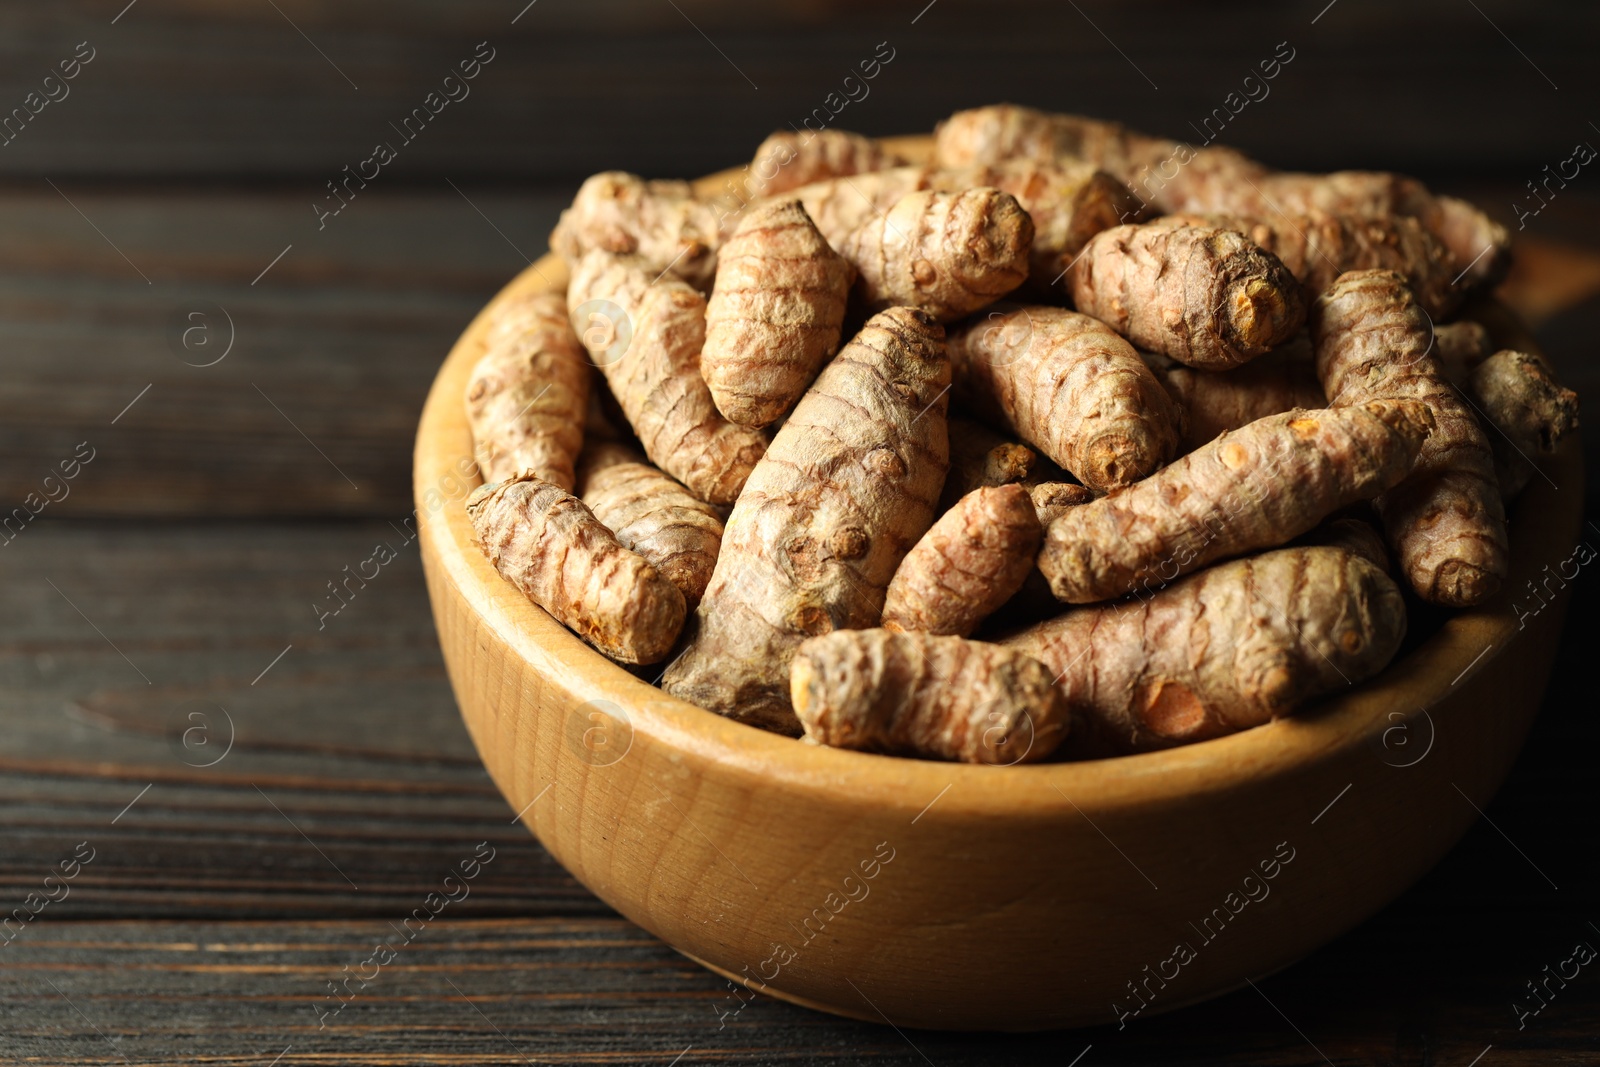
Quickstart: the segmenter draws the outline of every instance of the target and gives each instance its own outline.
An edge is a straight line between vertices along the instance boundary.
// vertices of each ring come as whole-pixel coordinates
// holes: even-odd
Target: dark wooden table
[[[1236,6],[1227,11],[871,2],[747,11],[734,4],[614,1],[592,10],[554,0],[405,5],[87,1],[0,7],[0,107],[17,105],[85,41],[95,57],[0,152],[0,521],[0,766],[0,904],[38,912],[0,948],[0,1061],[22,1063],[897,1063],[1554,1065],[1600,1063],[1600,975],[1586,967],[1520,1023],[1515,1007],[1580,941],[1600,946],[1593,666],[1600,577],[1583,570],[1545,709],[1509,783],[1445,863],[1372,921],[1259,987],[1118,1029],[1012,1036],[896,1032],[762,999],[721,1021],[728,986],[611,912],[572,880],[524,831],[483,773],[454,711],[413,545],[321,626],[315,605],[379,540],[404,540],[411,431],[434,368],[475,309],[534,254],[581,176],[610,166],[663,175],[700,173],[744,158],[763,133],[801,118],[884,39],[897,55],[838,123],[876,133],[922,129],[951,108],[1004,97],[1105,113],[1178,134],[1285,38],[1299,50],[1269,99],[1242,113],[1230,139],[1281,164],[1403,166],[1509,217],[1526,181],[1588,138],[1596,17],[1495,4]],[[1594,395],[1600,310],[1600,176],[1584,173],[1529,222],[1535,265],[1510,288],[1567,379]],[[495,57],[394,165],[319,229],[312,203],[483,40]],[[468,895],[442,913],[336,1017],[327,996],[464,859],[491,853]],[[54,497],[36,518],[15,518],[31,493]],[[72,480],[45,480],[76,456]]]

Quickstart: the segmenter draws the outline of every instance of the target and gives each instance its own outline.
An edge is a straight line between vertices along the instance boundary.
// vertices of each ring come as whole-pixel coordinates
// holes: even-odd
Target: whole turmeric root
[[[779,131],[769,136],[758,148],[750,167],[749,192],[753,198],[767,197],[790,191],[814,182],[884,170],[904,165],[906,161],[896,153],[885,148],[873,139],[847,131],[824,129],[801,136],[798,132]]]
[[[1415,469],[1400,485],[1378,497],[1375,505],[1402,571],[1418,595],[1431,602],[1457,607],[1476,605],[1497,590],[1509,567],[1505,519],[1489,443],[1473,414],[1430,353],[1432,326],[1399,275],[1389,271],[1356,271],[1342,276],[1316,303],[1312,321],[1318,373],[1331,404],[1348,406],[1374,400],[1414,400],[1428,405],[1438,425],[1418,456]]]
[[[612,310],[591,313],[604,320],[579,332],[652,462],[686,486],[695,496],[712,503],[732,503],[765,447],[765,439],[757,431],[734,425],[721,417],[698,367],[705,334],[705,300],[685,282],[667,275],[658,281],[641,258],[596,251],[586,255],[574,270],[568,291],[568,307],[575,314],[591,301],[606,301]],[[622,321],[612,323],[605,316],[619,314]],[[631,340],[623,341],[623,332],[631,332]]]
[[[975,166],[1020,157],[1047,160],[1073,155],[1094,163],[1128,185],[1141,198],[1167,213],[1221,213],[1264,219],[1319,211],[1337,215],[1411,216],[1445,246],[1467,287],[1483,287],[1498,281],[1509,267],[1510,236],[1506,228],[1463,200],[1431,194],[1419,181],[1388,173],[1347,171],[1327,174],[1278,173],[1236,151],[1216,145],[1196,149],[1183,142],[1147,136],[1111,122],[1008,105],[997,105],[955,113],[936,130],[936,159],[941,167]]]
[[[1030,159],[1007,160],[994,165],[931,172],[928,186],[939,191],[955,192],[979,186],[991,186],[1015,197],[1035,225],[1030,255],[1030,288],[1038,293],[1065,292],[1063,280],[1067,268],[1095,233],[1138,219],[1142,206],[1122,183],[1089,163],[1063,158],[1048,162]]]
[[[717,558],[724,527],[718,508],[693,496],[677,482],[625,446],[614,444],[599,444],[586,447],[578,470],[582,501],[600,522],[613,531],[622,546],[640,555],[680,590],[690,610],[698,605]]]
[[[877,630],[842,631],[805,640],[795,655],[791,673],[791,698],[808,740],[834,747],[994,765],[1042,761],[1058,747],[1069,726],[1066,700],[1052,684],[1051,672],[1036,660],[993,645],[955,638]]]
[[[706,310],[705,343],[699,366],[719,411],[735,425],[760,428],[780,417],[798,398],[825,361],[837,350],[854,268],[828,246],[797,200],[785,200],[752,207],[720,251],[714,288]]]
[[[1469,388],[1482,412],[1500,433],[1490,436],[1498,480],[1504,500],[1512,499],[1521,493],[1537,470],[1534,457],[1552,455],[1563,438],[1578,427],[1578,395],[1560,385],[1548,363],[1534,354],[1502,349],[1479,364],[1472,372]]]
[[[472,370],[466,394],[466,409],[479,470],[487,483],[529,472],[568,491],[573,487],[575,459],[582,445],[584,420],[589,401],[590,369],[582,348],[567,321],[565,300],[560,294],[539,293],[512,300],[499,308],[485,335],[485,353]]]
[[[1308,349],[1304,356],[1281,346],[1243,366],[1226,372],[1197,370],[1155,353],[1140,353],[1173,398],[1184,408],[1187,416],[1181,451],[1188,452],[1216,438],[1224,431],[1235,430],[1267,416],[1301,408],[1320,408],[1326,404]]]
[[[1313,528],[1328,514],[1392,487],[1408,474],[1433,424],[1427,406],[1415,401],[1373,402],[1362,407],[1293,411],[1268,417],[1221,436],[1124,491],[1066,511],[1048,529],[1038,564],[1060,600],[1087,603],[1153,590],[1219,559],[1281,544]]]
[[[1032,627],[1002,642],[1002,646],[1039,660],[1057,675],[1084,741],[1080,755],[1106,755],[1171,747],[1236,732],[1294,712],[1309,700],[1376,675],[1395,655],[1405,632],[1406,615],[1401,591],[1378,567],[1355,553],[1332,547],[1296,547],[1224,563],[1184,579],[1139,601],[1078,609]]]
[[[711,284],[716,264],[720,219],[714,205],[696,198],[690,183],[678,181],[648,181],[624,172],[603,172],[586,179],[569,209],[564,210],[550,238],[550,247],[573,267],[591,250],[637,255],[652,278],[668,270],[702,291]]]
[[[1086,315],[1051,307],[1030,306],[992,311],[953,331],[949,343],[957,396],[980,413],[1008,427],[1090,487],[1104,491],[1127,485],[1149,474],[1175,452],[1179,435],[1179,411],[1132,346],[1102,323]]]
[[[881,621],[884,629],[965,637],[1020,589],[1033,567],[1043,533],[1030,493],[1021,485],[1013,484],[974,490],[938,519],[903,559],[888,587]]]
[[[956,193],[921,191],[906,195],[884,215],[871,217],[845,238],[838,251],[855,266],[858,274],[856,287],[864,305],[876,311],[895,306],[913,306],[927,311],[941,322],[953,321],[1009,293],[1027,278],[1033,223],[1014,197],[993,188],[979,187]]]
[[[881,616],[886,587],[905,554],[928,527],[946,470],[949,364],[943,353],[942,328],[925,312],[897,307],[873,317],[823,370],[782,426],[739,497],[727,523],[719,559],[696,616],[697,630],[682,655],[666,672],[663,685],[671,694],[733,718],[782,732],[799,733],[788,693],[788,666],[794,650],[806,637],[875,625]]]
[[[1006,440],[979,422],[952,416],[949,420],[949,469],[938,505],[940,515],[947,512],[963,497],[974,490],[1030,481],[1039,465],[1039,455],[1025,445]]]
[[[521,592],[607,656],[625,663],[648,664],[664,658],[676,641],[687,612],[682,594],[660,571],[621,544],[581,501],[548,482],[526,474],[480,487],[471,494],[466,505],[477,543],[495,568]]]
[[[1309,300],[1325,292],[1342,273],[1362,269],[1390,269],[1402,275],[1425,310],[1437,321],[1453,312],[1467,292],[1453,283],[1458,271],[1448,249],[1414,218],[1398,215],[1336,215],[1316,210],[1307,213],[1253,218],[1218,214],[1174,216],[1192,224],[1235,230],[1277,257],[1302,284]]]
[[[1243,364],[1288,339],[1305,321],[1305,304],[1299,284],[1279,260],[1238,233],[1163,219],[1148,223],[1113,227],[1094,236],[1067,272],[1067,283],[1077,310],[1101,319],[1136,345],[1201,369],[1226,369]]]

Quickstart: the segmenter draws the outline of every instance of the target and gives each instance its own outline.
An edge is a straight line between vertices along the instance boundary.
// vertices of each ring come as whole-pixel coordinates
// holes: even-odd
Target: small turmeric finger
[[[578,263],[568,288],[568,307],[574,315],[586,306],[606,309],[592,314],[600,323],[579,333],[601,371],[652,462],[687,487],[695,496],[712,503],[732,503],[767,444],[760,432],[733,424],[722,418],[698,367],[705,331],[705,299],[684,281],[670,276],[658,278],[640,258],[593,251]]]
[[[1375,505],[1406,579],[1422,599],[1453,607],[1472,606],[1494,593],[1507,573],[1509,562],[1505,518],[1490,445],[1472,410],[1449,382],[1430,350],[1433,340],[1431,324],[1397,273],[1376,270],[1345,273],[1315,304],[1312,329],[1319,377],[1332,405],[1351,405],[1373,400],[1410,400],[1427,404],[1438,423],[1423,447],[1413,471],[1402,483],[1377,498]]]
[[[801,136],[798,132],[780,131],[771,134],[758,148],[750,166],[749,193],[754,198],[770,197],[819,181],[880,171],[904,165],[904,159],[875,140],[859,134],[829,128]]]
[[[1466,386],[1474,369],[1496,350],[1490,333],[1482,324],[1470,319],[1434,325],[1434,346],[1432,352],[1446,377],[1460,389]]]
[[[1139,347],[1202,369],[1227,369],[1243,364],[1288,339],[1305,321],[1305,303],[1300,285],[1277,258],[1235,231],[1188,225],[1176,220],[1159,219],[1154,222],[1113,227],[1092,237],[1066,275],[1076,309],[1101,319]]]
[[[941,322],[953,321],[1005,295],[1026,280],[1034,224],[1013,196],[992,188],[980,187],[952,193],[923,190],[906,195],[884,215],[871,217],[845,238],[839,250],[858,270],[856,290],[865,306],[875,311],[900,305],[923,308]]]
[[[1560,385],[1548,363],[1534,354],[1503,349],[1483,361],[1473,370],[1468,387],[1482,412],[1499,432],[1488,436],[1494,452],[1497,477],[1504,499],[1513,499],[1523,490],[1537,471],[1536,457],[1553,455],[1561,439],[1578,428],[1578,395]]]
[[[693,496],[675,480],[647,462],[630,448],[614,444],[597,444],[585,448],[578,470],[581,498],[598,520],[614,532],[622,546],[639,554],[679,589],[691,610],[698,604],[716,562],[724,527],[718,508]]]
[[[1294,411],[1268,417],[1221,436],[1125,490],[1067,511],[1050,525],[1038,563],[1059,600],[1087,604],[1160,587],[1215,560],[1285,543],[1317,525],[1327,514],[1391,488],[1409,473],[1433,422],[1426,406],[1415,401],[1374,402],[1363,407]]]
[[[589,401],[591,371],[582,348],[568,323],[564,298],[560,294],[538,293],[512,300],[498,307],[485,335],[485,353],[472,370],[466,394],[466,408],[478,466],[485,482],[499,481],[528,471],[569,491],[573,485],[573,464],[583,441],[584,418]]]
[[[663,687],[675,696],[743,722],[796,735],[800,729],[789,700],[788,666],[795,648],[808,636],[875,625],[881,617],[886,588],[903,556],[929,527],[946,470],[949,364],[943,352],[942,329],[925,311],[897,307],[872,317],[821,373],[781,427],[739,497],[728,520],[719,558],[697,613],[694,637],[664,675]]]
[[[1078,755],[1109,755],[1172,747],[1233,733],[1292,713],[1314,698],[1346,687],[1380,672],[1397,652],[1407,625],[1403,598],[1396,584],[1366,558],[1337,547],[1291,547],[1217,565],[1134,602],[1079,608],[1034,626],[1000,643],[1004,647],[1037,659],[1056,675],[1081,733]]]
[[[759,428],[774,421],[792,406],[823,364],[837,350],[854,268],[830,248],[796,199],[753,206],[721,249],[713,291],[706,310],[706,334],[699,367],[720,413],[736,425]]]
[[[1067,158],[1050,161],[1014,159],[987,166],[935,171],[929,175],[930,188],[951,193],[978,186],[991,186],[1015,197],[1035,225],[1030,254],[1030,289],[1038,293],[1065,292],[1064,276],[1068,267],[1091,237],[1106,229],[1138,219],[1143,206],[1120,181],[1091,164]]]
[[[1094,492],[1081,484],[1066,482],[1039,482],[1029,487],[1029,493],[1041,525],[1046,528],[1067,509],[1091,502],[1095,497]]]
[[[953,330],[949,341],[956,395],[980,414],[1006,426],[1088,486],[1105,492],[1134,482],[1152,472],[1177,450],[1180,420],[1177,407],[1130,344],[1104,324],[1084,314],[1051,307],[1029,306],[990,311]]]
[[[1222,372],[1193,369],[1157,353],[1139,353],[1187,415],[1181,451],[1188,452],[1216,438],[1224,431],[1235,430],[1267,416],[1300,408],[1319,408],[1327,405],[1307,345],[1305,355],[1291,351],[1289,346],[1281,346],[1241,367]]]
[[[638,255],[652,278],[668,270],[701,290],[710,286],[715,268],[720,224],[717,208],[695,197],[691,184],[679,181],[648,181],[627,173],[614,171],[597,174],[585,180],[571,206],[563,211],[550,239],[550,246],[573,267],[591,250]]]
[[[676,642],[687,610],[682,594],[659,570],[623,546],[581,501],[552,484],[527,474],[477,488],[465,503],[477,543],[493,567],[525,595],[604,654],[625,663],[646,664],[662,660]]]
[[[1025,445],[1007,440],[984,425],[969,419],[952,416],[949,421],[950,459],[949,469],[939,502],[939,514],[949,511],[959,499],[976,489],[1027,482],[1039,466],[1039,454]]]
[[[844,630],[805,641],[794,656],[791,672],[791,698],[808,740],[829,746],[917,757],[998,765],[1029,763],[1047,758],[1065,737],[1069,724],[1066,702],[1052,683],[1051,672],[1038,661],[994,645],[952,637],[897,633],[881,630]]]
[[[882,619],[884,629],[965,637],[1020,589],[1035,564],[1043,530],[1028,490],[1018,484],[973,490],[936,521],[904,558],[888,586]]]

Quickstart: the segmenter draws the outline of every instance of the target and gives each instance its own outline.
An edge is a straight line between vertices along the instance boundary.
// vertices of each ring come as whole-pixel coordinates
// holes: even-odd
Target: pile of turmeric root
[[[570,268],[570,288],[499,304],[465,398],[483,484],[466,503],[479,545],[504,578],[607,656],[627,665],[663,664],[662,688],[715,713],[815,743],[907,756],[1004,765],[1162,749],[1259,726],[1382,671],[1402,645],[1409,601],[1468,608],[1494,595],[1508,573],[1506,506],[1577,423],[1577,401],[1536,354],[1495,349],[1482,325],[1450,317],[1507,269],[1508,232],[1472,206],[1390,173],[1278,173],[1231,150],[1150,138],[1109,122],[1001,105],[960,112],[938,126],[932,161],[912,164],[876,141],[839,131],[769,137],[743,174],[749,196],[730,207],[679,183],[605,172],[586,181],[550,240]]]

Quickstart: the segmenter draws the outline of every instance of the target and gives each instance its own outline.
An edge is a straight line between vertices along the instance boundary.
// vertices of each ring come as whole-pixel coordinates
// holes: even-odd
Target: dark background
[[[724,984],[609,912],[533,844],[486,779],[456,718],[412,547],[321,630],[312,605],[408,513],[410,441],[429,381],[455,336],[494,291],[544,249],[550,226],[583,177],[602,168],[684,178],[746,161],[765,133],[799,122],[885,41],[895,56],[834,123],[872,135],[923,131],[952,109],[1003,100],[1101,115],[1182,138],[1285,41],[1295,58],[1227,128],[1225,140],[1281,167],[1403,169],[1515,223],[1513,205],[1581,140],[1600,146],[1596,7],[1495,2],[1228,4],[869,2],[751,4],[661,0],[459,2],[99,0],[0,6],[0,114],[7,113],[86,40],[96,56],[0,155],[0,509],[15,507],[84,441],[95,450],[70,492],[0,549],[0,911],[16,907],[81,840],[97,850],[70,890],[0,952],[0,1059],[9,1062],[547,1062],[1058,1063],[1105,1064],[1591,1064],[1600,1060],[1600,976],[1585,971],[1520,1032],[1511,1005],[1580,939],[1600,946],[1592,689],[1595,575],[1581,576],[1554,684],[1525,756],[1488,815],[1423,883],[1371,922],[1283,974],[1207,1005],[1115,1029],[1019,1038],[898,1033],[761,1000],[719,1030]],[[1570,384],[1593,396],[1600,285],[1600,175],[1594,162],[1527,223],[1522,261],[1506,289]],[[481,840],[499,850],[480,880],[359,999],[320,1031],[312,1005]],[[465,100],[451,104],[322,230],[312,209],[346,164],[353,165],[483,40],[495,51]],[[215,347],[184,349],[177,336],[198,322]]]

